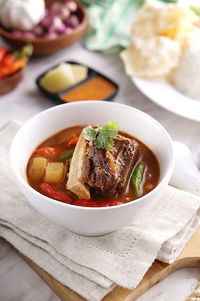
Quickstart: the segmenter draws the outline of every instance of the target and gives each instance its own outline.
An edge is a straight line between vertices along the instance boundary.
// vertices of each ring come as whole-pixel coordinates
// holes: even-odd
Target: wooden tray
[[[102,301],[133,301],[135,300],[150,288],[157,283],[168,276],[170,274],[179,269],[189,267],[200,267],[200,226],[192,237],[179,257],[174,263],[170,265],[157,261],[154,263],[138,286],[135,290],[130,290],[122,288],[118,286],[115,289],[102,299]],[[62,301],[86,301],[86,300],[73,291],[68,288],[60,283],[25,256],[21,255],[24,259],[30,266],[47,284],[57,295]]]

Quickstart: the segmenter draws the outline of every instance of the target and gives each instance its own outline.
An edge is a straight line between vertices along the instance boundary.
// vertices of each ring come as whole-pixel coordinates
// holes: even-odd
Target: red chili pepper
[[[122,202],[114,200],[112,201],[96,202],[96,201],[80,199],[81,200],[76,200],[73,204],[73,205],[85,207],[107,207],[119,205],[123,204]]]
[[[115,206],[123,204],[122,202],[115,200],[109,200],[111,201],[98,202],[98,206],[101,207],[106,207]]]
[[[98,207],[98,206],[97,202],[96,202],[89,200],[79,199],[81,200],[76,200],[73,204],[73,205],[85,207]]]
[[[14,54],[12,53],[8,53],[10,54],[6,54],[1,61],[1,65],[5,65],[3,66],[7,65],[6,66],[14,63]]]
[[[49,197],[50,197],[57,200],[65,203],[72,204],[73,200],[66,194],[62,192],[58,191],[55,190],[50,184],[46,183],[42,183],[40,186],[41,189],[43,193]]]
[[[76,137],[72,138],[69,140],[68,145],[69,147],[74,146],[77,144],[79,137]]]
[[[26,64],[25,60],[21,59],[19,60],[11,62],[13,63],[7,64],[3,64],[3,62],[0,62],[0,79],[2,79],[16,72],[20,69],[24,68]]]
[[[7,48],[1,48],[0,51],[0,63],[2,61],[4,57],[7,52]]]
[[[53,147],[46,147],[42,148],[36,149],[35,153],[38,155],[53,158],[51,157],[55,157],[57,154],[57,149]]]
[[[123,204],[124,203],[116,200],[113,200],[109,202],[109,206],[115,206]]]

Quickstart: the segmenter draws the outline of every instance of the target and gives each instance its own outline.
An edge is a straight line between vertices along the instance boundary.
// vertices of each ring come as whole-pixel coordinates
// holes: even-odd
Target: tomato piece
[[[36,149],[35,153],[38,155],[46,157],[51,158],[55,157],[57,154],[57,149],[53,147],[46,147],[42,148]]]
[[[7,52],[7,48],[1,48],[0,51],[0,63],[2,61],[4,57]]]
[[[77,144],[79,137],[73,137],[75,138],[71,138],[68,143],[69,148],[70,147],[73,146],[73,147]]]
[[[49,197],[54,199],[65,203],[72,204],[73,200],[66,194],[62,192],[58,191],[55,190],[50,184],[46,183],[42,183],[40,186],[41,189],[44,194]]]

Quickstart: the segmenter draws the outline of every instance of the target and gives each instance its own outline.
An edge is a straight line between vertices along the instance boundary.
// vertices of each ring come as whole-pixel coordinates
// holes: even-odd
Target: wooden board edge
[[[187,244],[182,252],[178,258],[174,263],[170,265],[160,262],[156,261],[153,265],[148,271],[143,279],[135,290],[131,290],[123,288],[118,286],[102,299],[102,301],[134,301],[145,292],[159,282],[168,276],[175,271],[182,268],[189,267],[200,267],[200,225],[197,231],[193,235],[191,239]],[[54,278],[24,255],[19,254],[40,277],[56,294],[63,301],[86,301],[85,299],[55,279]]]

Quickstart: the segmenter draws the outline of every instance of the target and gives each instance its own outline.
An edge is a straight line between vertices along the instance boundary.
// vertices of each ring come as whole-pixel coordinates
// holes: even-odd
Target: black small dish
[[[64,103],[82,101],[80,100],[70,101],[66,101],[62,99],[64,95],[78,87],[82,84],[87,82],[93,78],[97,76],[102,77],[100,78],[104,79],[115,87],[115,91],[112,94],[105,98],[98,100],[108,101],[112,101],[117,94],[119,89],[119,86],[113,81],[103,74],[79,62],[71,61],[66,61],[55,65],[50,68],[37,77],[36,82],[36,83],[38,87],[42,92],[44,94],[55,102],[60,103]],[[44,75],[54,68],[58,67],[61,63],[78,64],[84,66],[88,68],[88,73],[87,78],[73,85],[62,91],[56,92],[57,93],[52,93],[48,91],[41,86],[40,81]]]

